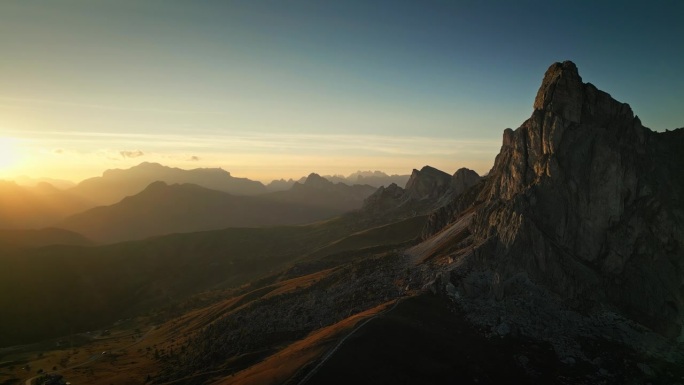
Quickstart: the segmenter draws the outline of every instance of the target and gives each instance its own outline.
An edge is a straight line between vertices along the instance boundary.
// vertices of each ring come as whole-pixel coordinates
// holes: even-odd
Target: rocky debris
[[[506,336],[507,335],[511,332],[510,326],[507,323],[503,322],[502,323],[498,325],[495,329],[496,334],[497,334],[502,337]]]
[[[643,126],[630,107],[582,80],[573,62],[554,63],[547,71],[534,103],[533,115],[517,129],[504,131],[502,147],[487,178],[448,205],[432,214],[423,235],[426,239],[465,214],[474,215],[469,229],[472,250],[453,267],[452,281],[473,321],[495,328],[505,321],[517,333],[552,341],[560,356],[583,357],[576,338],[606,338],[668,360],[682,359],[681,348],[669,342],[684,334],[684,250],[684,179],[679,176],[684,166],[684,128],[659,134]],[[502,314],[510,318],[502,321]]]
[[[251,297],[247,304],[235,306],[235,310],[227,311],[207,326],[194,332],[181,349],[174,352],[162,362],[162,370],[157,379],[157,383],[162,383],[221,366],[229,359],[280,348],[286,343],[303,338],[311,332],[340,321],[350,316],[400,297],[403,292],[398,284],[406,280],[406,262],[400,255],[390,254],[365,258],[339,266],[330,274],[319,279],[309,286],[280,294],[272,294],[274,287],[263,287],[246,294],[244,298]]]
[[[655,377],[656,374],[650,366],[644,363],[637,363],[637,366],[642,373],[649,377]]]
[[[572,358],[575,363],[590,363],[599,369],[604,360],[613,359],[608,351],[588,345],[587,341],[603,341],[604,344],[626,346],[637,352],[647,352],[648,356],[671,363],[684,362],[684,354],[678,346],[666,338],[615,312],[608,308],[596,309],[589,314],[584,314],[569,308],[559,295],[533,282],[523,272],[503,282],[504,292],[499,299],[492,295],[494,284],[499,278],[490,270],[466,272],[459,268],[452,272],[451,282],[456,286],[457,295],[450,296],[464,311],[470,321],[487,331],[489,336],[499,338],[504,336],[525,337],[551,344],[556,353],[566,365],[575,365],[567,358]],[[640,358],[642,354],[637,354],[633,359]]]

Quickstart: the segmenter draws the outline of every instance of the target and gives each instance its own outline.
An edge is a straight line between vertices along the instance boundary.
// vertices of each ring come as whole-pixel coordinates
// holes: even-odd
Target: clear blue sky
[[[451,173],[463,165],[486,173],[499,149],[503,128],[517,128],[531,113],[533,100],[546,68],[555,61],[574,60],[583,78],[631,105],[645,125],[657,130],[684,126],[684,22],[684,2],[543,1],[56,1],[8,0],[0,3],[0,150],[0,178],[20,174],[80,179],[114,167],[127,167],[146,160],[182,167],[222,167],[236,175],[265,180],[277,177],[297,177],[311,172],[347,174],[358,169],[376,169],[405,174],[428,163]]]

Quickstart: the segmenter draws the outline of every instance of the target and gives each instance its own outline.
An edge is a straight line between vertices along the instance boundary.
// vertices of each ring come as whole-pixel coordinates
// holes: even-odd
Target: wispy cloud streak
[[[234,154],[267,152],[272,153],[334,153],[396,155],[447,155],[461,152],[495,154],[501,145],[498,141],[470,139],[454,139],[416,136],[407,137],[375,135],[315,134],[291,133],[237,133],[221,135],[213,134],[183,135],[98,132],[57,131],[49,132],[25,132],[17,133],[30,140],[47,141],[54,143],[100,143],[104,141],[112,145],[123,146],[127,145],[139,147],[143,145],[150,149],[191,150],[202,152],[229,152]]]

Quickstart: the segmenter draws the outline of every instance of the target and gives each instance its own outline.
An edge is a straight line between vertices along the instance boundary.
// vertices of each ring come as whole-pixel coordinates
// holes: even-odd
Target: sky
[[[249,1],[5,0],[0,3],[0,179],[24,175],[79,180],[101,174],[104,169],[131,167],[146,160],[180,168],[220,167],[236,176],[265,181],[281,178],[298,178],[311,172],[345,175],[358,170],[378,170],[402,175],[428,164],[450,173],[463,166],[484,173],[490,169],[501,145],[502,130],[517,127],[532,113],[532,104],[546,68],[556,61],[573,60],[582,78],[630,105],[646,126],[658,131],[684,126],[684,79],[682,75],[684,27],[683,1],[623,2],[618,6],[609,1],[345,1]]]

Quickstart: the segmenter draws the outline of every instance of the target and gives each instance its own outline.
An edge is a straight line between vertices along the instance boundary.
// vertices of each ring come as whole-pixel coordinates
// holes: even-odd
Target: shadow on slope
[[[304,226],[260,228],[234,228],[225,230],[164,236],[139,241],[94,247],[54,246],[24,250],[10,250],[0,256],[0,307],[4,310],[0,323],[0,346],[29,342],[101,326],[118,319],[146,312],[158,307],[180,301],[189,296],[210,289],[236,287],[286,269],[288,265],[331,243],[364,229],[351,215],[320,223]],[[400,231],[386,233],[388,244],[401,243],[416,238],[420,229],[416,225],[415,233]],[[406,225],[400,222],[394,226],[400,228]]]

